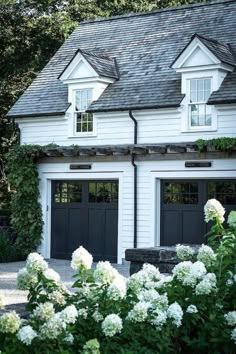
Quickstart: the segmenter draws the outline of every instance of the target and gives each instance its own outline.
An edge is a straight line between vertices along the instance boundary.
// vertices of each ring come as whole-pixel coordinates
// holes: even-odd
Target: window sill
[[[197,128],[193,129],[195,128],[189,129],[191,128],[186,129],[182,129],[181,132],[182,133],[193,133],[206,132],[210,132],[217,131],[217,128],[213,127],[200,127],[198,128]]]
[[[93,133],[81,133],[83,134],[77,133],[79,134],[69,135],[68,137],[69,139],[76,138],[93,138],[97,136],[97,134]]]

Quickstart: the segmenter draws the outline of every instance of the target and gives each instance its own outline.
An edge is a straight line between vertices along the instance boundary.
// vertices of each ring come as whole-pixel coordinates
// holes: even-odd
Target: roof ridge
[[[206,6],[212,6],[225,3],[233,3],[236,1],[234,0],[207,0],[207,2],[197,3],[184,5],[180,6],[176,6],[164,8],[147,12],[136,12],[138,13],[133,12],[125,14],[112,16],[110,17],[99,17],[95,19],[87,20],[80,22],[80,25],[84,25],[93,23],[111,21],[128,18],[134,17],[149,16],[154,15],[158,13],[173,11],[179,11],[185,9],[192,8],[196,8]]]
[[[96,54],[92,52],[84,50],[81,50],[80,48],[81,53],[83,54],[83,53],[97,58],[102,59],[108,60],[112,62],[113,62],[113,59],[108,56],[104,55]]]

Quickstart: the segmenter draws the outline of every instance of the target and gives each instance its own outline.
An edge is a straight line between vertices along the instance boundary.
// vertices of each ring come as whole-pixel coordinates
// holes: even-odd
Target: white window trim
[[[76,112],[75,107],[76,93],[77,91],[86,90],[91,90],[92,92],[92,102],[94,99],[94,88],[92,87],[84,87],[82,88],[76,88],[72,90],[73,101],[72,102],[72,112],[73,118],[72,117],[73,130],[72,128],[73,135],[70,137],[94,137],[97,135],[96,126],[96,121],[93,113],[93,131],[89,132],[77,132],[76,129]],[[82,111],[85,112],[87,111]]]
[[[204,132],[208,132],[217,131],[217,112],[214,106],[212,105],[211,104],[212,109],[211,126],[198,126],[192,127],[190,124],[189,110],[190,92],[190,80],[193,79],[203,79],[207,78],[211,79],[211,91],[215,90],[214,89],[214,82],[215,78],[213,74],[214,73],[201,72],[203,73],[197,72],[190,72],[192,73],[188,75],[188,73],[184,78],[182,74],[182,92],[185,93],[185,97],[182,103],[182,110],[181,129],[181,133],[189,133]]]

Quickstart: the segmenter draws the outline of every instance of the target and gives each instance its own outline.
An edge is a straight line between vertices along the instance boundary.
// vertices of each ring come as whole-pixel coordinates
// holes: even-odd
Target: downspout
[[[135,162],[135,155],[133,152],[131,156],[131,161],[132,165],[134,168],[134,231],[133,244],[134,248],[137,248],[137,166]],[[132,120],[134,123],[134,145],[138,144],[137,143],[138,124],[132,113],[132,110],[129,110],[129,116]]]

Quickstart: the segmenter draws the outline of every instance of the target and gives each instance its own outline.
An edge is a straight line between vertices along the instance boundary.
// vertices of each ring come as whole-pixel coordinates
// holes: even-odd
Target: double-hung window
[[[74,106],[75,126],[75,133],[92,133],[93,131],[93,117],[92,113],[85,112],[90,104],[91,104],[92,100],[92,89],[81,89],[75,91],[75,102]]]
[[[194,79],[189,79],[189,99],[188,106],[189,128],[191,129],[203,127],[208,127],[212,126],[212,107],[206,104],[209,97],[211,93],[211,78],[198,78]]]

